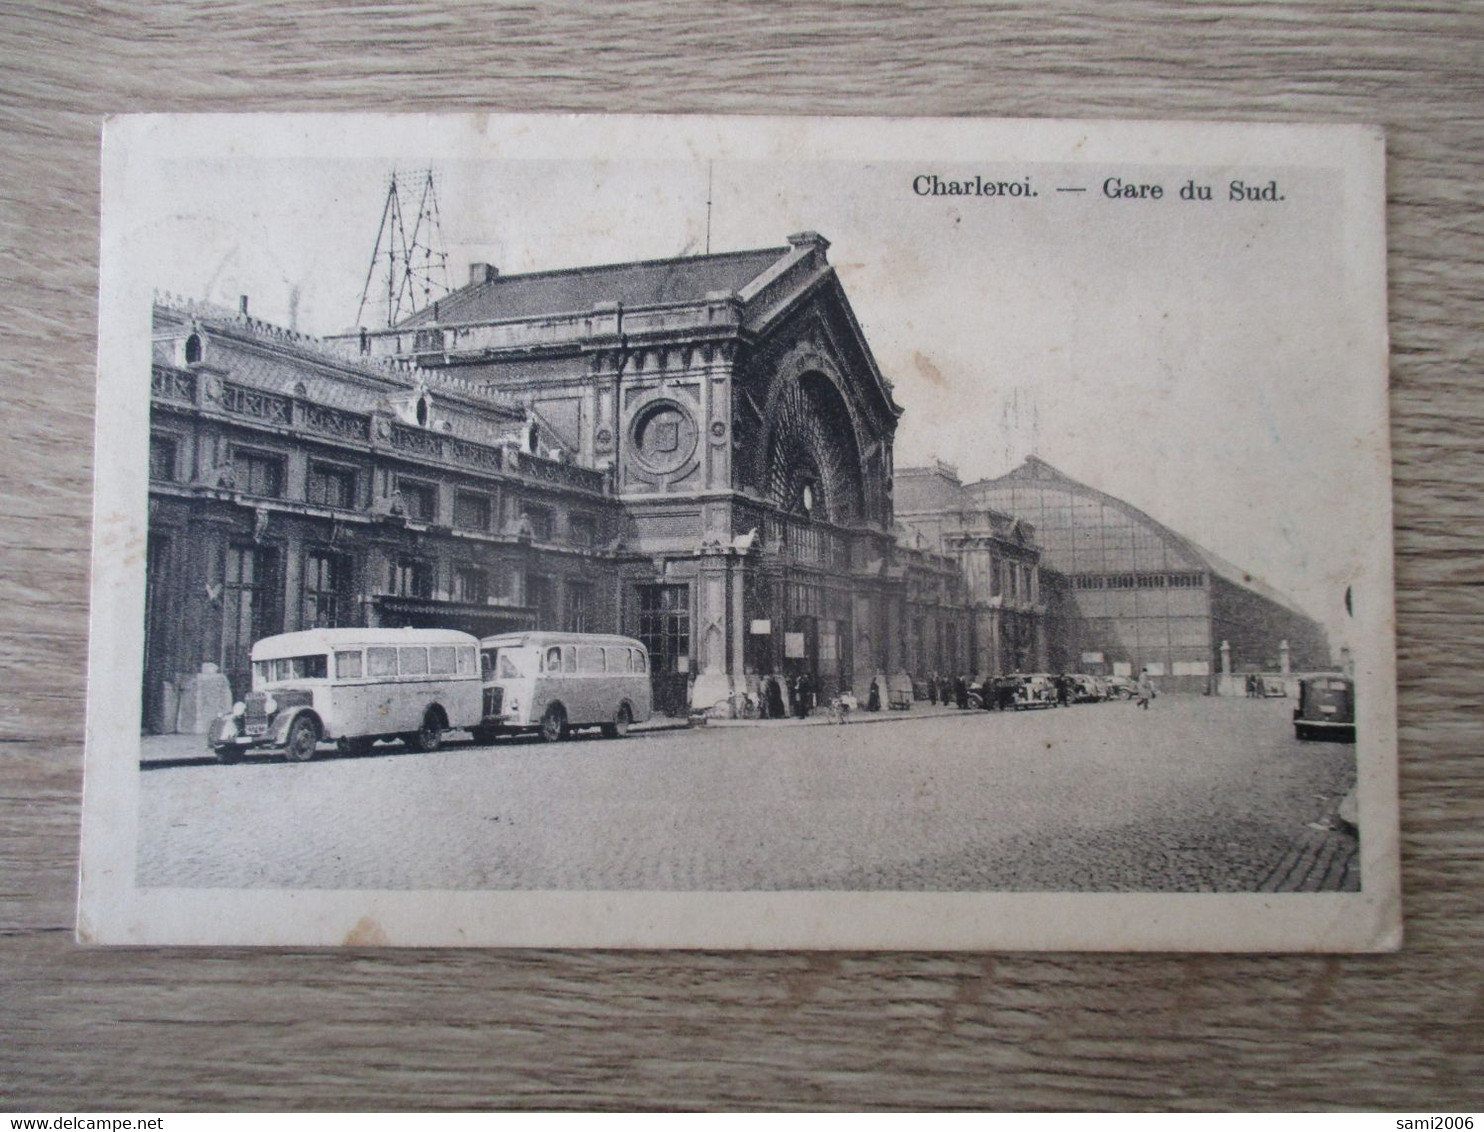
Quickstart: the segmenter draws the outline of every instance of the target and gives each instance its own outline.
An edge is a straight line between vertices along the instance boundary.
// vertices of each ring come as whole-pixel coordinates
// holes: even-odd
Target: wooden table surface
[[[0,1109],[627,1107],[1384,1108],[1439,1112],[1484,1104],[1484,979],[1481,975],[1484,551],[1484,382],[1477,363],[1484,338],[1484,10],[1476,3],[1428,7],[1123,4],[1085,10],[1035,5],[632,5],[431,9],[403,0],[360,9],[311,3],[43,3],[0,3],[0,199],[5,437],[0,714]],[[302,951],[91,949],[72,942],[85,665],[100,115],[121,110],[455,109],[1059,116],[1375,122],[1387,128],[1406,947],[1394,957]]]

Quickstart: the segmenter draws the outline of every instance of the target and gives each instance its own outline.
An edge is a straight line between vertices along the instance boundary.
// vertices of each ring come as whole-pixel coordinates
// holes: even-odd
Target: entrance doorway
[[[690,639],[690,587],[686,584],[667,585],[643,585],[638,587],[639,607],[638,636],[649,651],[654,710],[675,718],[689,713]]]

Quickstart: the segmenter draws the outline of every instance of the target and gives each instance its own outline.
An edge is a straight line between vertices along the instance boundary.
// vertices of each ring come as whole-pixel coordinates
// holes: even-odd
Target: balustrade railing
[[[291,402],[289,398],[229,382],[222,382],[222,406],[228,412],[273,424],[291,424]]]
[[[311,403],[300,403],[300,419],[306,429],[324,435],[341,439],[363,441],[368,440],[370,433],[370,417]]]
[[[151,376],[151,395],[158,398],[190,404],[194,404],[196,399],[196,376],[188,372],[160,367],[154,367]]]

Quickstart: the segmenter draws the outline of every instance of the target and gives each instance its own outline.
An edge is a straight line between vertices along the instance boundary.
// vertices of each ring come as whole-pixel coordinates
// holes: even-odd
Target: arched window
[[[203,350],[202,341],[199,334],[193,333],[187,337],[184,346],[184,362],[189,365],[198,363],[202,360]]]
[[[418,398],[416,409],[416,419],[419,426],[426,427],[428,423],[429,415],[428,400],[426,396]]]
[[[861,462],[848,410],[834,386],[821,374],[811,372],[790,383],[770,407],[771,431],[762,458],[762,477],[769,498],[781,508],[798,516],[848,525],[864,517],[865,503]]]

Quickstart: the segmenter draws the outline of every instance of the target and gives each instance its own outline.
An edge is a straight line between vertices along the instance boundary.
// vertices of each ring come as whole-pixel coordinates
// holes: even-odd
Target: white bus
[[[640,641],[622,636],[572,633],[524,632],[487,638],[480,642],[484,689],[484,718],[474,737],[486,742],[503,732],[538,730],[547,742],[564,738],[570,729],[597,726],[609,737],[625,736],[631,724],[648,720],[652,710],[648,652]]]
[[[312,759],[320,742],[335,741],[344,753],[363,753],[378,739],[399,739],[417,751],[436,750],[446,729],[473,729],[482,719],[477,637],[458,631],[402,628],[333,628],[301,631],[261,639],[251,647],[252,690],[225,715],[217,717],[208,732],[209,745],[223,763],[237,760],[246,749],[261,747],[281,749],[289,761]]]

